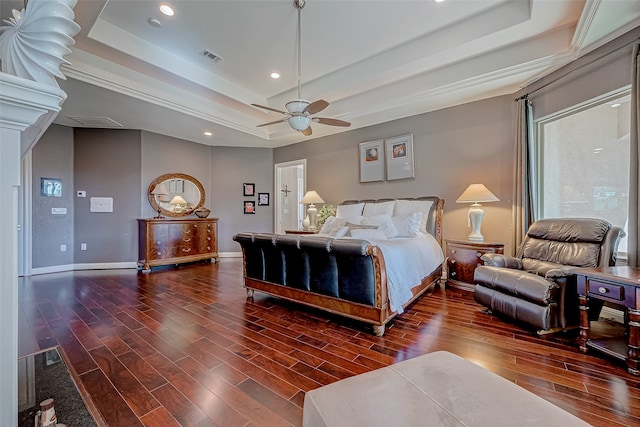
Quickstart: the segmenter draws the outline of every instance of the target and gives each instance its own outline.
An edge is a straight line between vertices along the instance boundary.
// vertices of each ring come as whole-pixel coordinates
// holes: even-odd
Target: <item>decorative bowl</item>
[[[211,211],[207,208],[201,207],[202,208],[195,209],[194,212],[197,217],[202,218],[207,218]]]

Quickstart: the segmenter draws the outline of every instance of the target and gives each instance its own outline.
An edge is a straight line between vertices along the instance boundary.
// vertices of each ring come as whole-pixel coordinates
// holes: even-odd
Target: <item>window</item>
[[[629,178],[629,163],[630,91],[626,89],[588,102],[552,116],[541,119],[537,122],[539,173],[538,218],[573,217],[590,217],[604,219],[627,230]],[[626,256],[626,237],[620,242],[619,253]]]

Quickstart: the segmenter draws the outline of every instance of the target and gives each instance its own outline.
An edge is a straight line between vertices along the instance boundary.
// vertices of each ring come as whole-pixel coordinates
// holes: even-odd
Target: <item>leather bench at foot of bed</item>
[[[303,427],[342,426],[513,426],[523,427],[528,426],[590,426],[586,422],[509,381],[456,355],[442,351],[421,356],[380,369],[339,381],[308,392],[304,398]]]

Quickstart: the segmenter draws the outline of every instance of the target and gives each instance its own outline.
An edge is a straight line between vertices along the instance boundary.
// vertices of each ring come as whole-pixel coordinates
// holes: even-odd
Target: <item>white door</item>
[[[304,218],[304,206],[299,203],[306,191],[306,159],[299,160],[276,164],[275,167],[275,206],[275,233],[282,233],[286,230],[297,230],[302,228],[302,221]]]

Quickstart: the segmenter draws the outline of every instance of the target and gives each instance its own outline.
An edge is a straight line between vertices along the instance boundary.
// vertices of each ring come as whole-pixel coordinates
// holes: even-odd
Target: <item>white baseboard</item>
[[[137,262],[119,262],[115,263],[91,263],[75,264],[61,265],[37,268],[33,268],[31,271],[31,275],[36,275],[53,273],[80,270],[91,270],[114,269],[132,269],[137,268]]]
[[[115,263],[87,263],[77,264],[59,265],[46,267],[34,268],[31,271],[31,275],[36,275],[54,273],[78,270],[93,270],[116,269],[134,269],[138,267],[137,262],[119,262]],[[242,258],[242,252],[222,252],[218,254],[220,258]]]
[[[220,258],[241,258],[242,256],[242,252],[219,252],[218,254]]]

